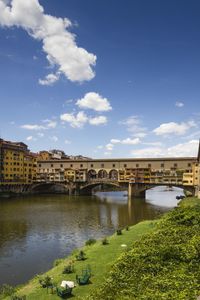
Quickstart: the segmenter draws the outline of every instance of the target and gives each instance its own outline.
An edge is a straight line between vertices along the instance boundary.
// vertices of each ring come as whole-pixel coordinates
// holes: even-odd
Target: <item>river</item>
[[[16,285],[24,283],[36,274],[43,272],[52,267],[54,260],[68,255],[74,249],[84,245],[84,242],[90,238],[98,239],[112,234],[117,228],[135,224],[143,220],[156,218],[171,208],[177,205],[176,195],[183,194],[180,189],[174,188],[173,191],[167,191],[164,187],[147,191],[146,195],[146,199],[128,199],[127,192],[100,192],[93,196],[83,196],[49,195],[20,197],[9,199],[0,199],[0,286],[4,283],[12,285]]]

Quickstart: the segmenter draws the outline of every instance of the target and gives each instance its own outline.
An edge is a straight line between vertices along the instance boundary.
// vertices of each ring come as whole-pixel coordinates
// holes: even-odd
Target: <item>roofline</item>
[[[104,162],[111,162],[115,161],[124,162],[128,162],[134,161],[132,162],[143,161],[174,161],[172,160],[184,161],[188,160],[197,161],[197,157],[168,157],[166,158],[162,157],[160,158],[121,158],[99,159],[81,160],[60,159],[56,160],[55,159],[47,160],[38,160],[38,163],[60,163],[62,162],[77,163]]]

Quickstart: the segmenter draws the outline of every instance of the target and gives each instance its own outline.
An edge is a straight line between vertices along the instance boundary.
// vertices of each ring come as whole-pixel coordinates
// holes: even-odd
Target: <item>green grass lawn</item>
[[[122,232],[122,235],[114,235],[108,238],[109,244],[107,245],[102,245],[101,241],[97,241],[94,245],[86,246],[81,249],[86,253],[87,259],[84,261],[76,261],[75,256],[79,251],[75,251],[72,255],[61,261],[61,263],[44,274],[45,276],[48,275],[53,278],[53,282],[59,286],[62,280],[66,280],[75,281],[76,274],[81,274],[82,270],[88,265],[90,265],[92,272],[91,282],[89,285],[81,286],[76,286],[73,290],[73,299],[82,299],[89,295],[91,291],[98,287],[104,280],[106,276],[110,270],[115,261],[119,258],[121,254],[128,250],[132,246],[133,242],[140,239],[143,235],[152,231],[155,227],[156,221],[144,221],[134,226],[130,227],[128,231],[124,229]],[[17,295],[26,295],[28,300],[37,299],[60,299],[56,294],[47,293],[47,290],[45,288],[41,288],[38,282],[38,278],[34,278],[28,283],[22,287],[18,290]],[[62,274],[63,269],[67,264],[70,260],[74,260],[75,269],[75,273],[69,274]],[[125,244],[128,246],[124,248],[120,245]]]

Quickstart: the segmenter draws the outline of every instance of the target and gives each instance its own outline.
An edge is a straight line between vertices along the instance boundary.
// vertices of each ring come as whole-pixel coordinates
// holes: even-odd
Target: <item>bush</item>
[[[63,261],[63,259],[56,259],[53,264],[53,267],[55,267],[62,263]]]
[[[106,238],[102,239],[102,245],[108,245],[109,243],[108,239],[105,237]]]
[[[25,295],[21,296],[20,296],[15,295],[11,297],[11,300],[26,300],[26,296]]]
[[[122,235],[122,230],[121,229],[117,229],[116,233],[118,234],[116,235]]]
[[[3,284],[0,290],[0,295],[5,296],[3,297],[10,296],[15,293],[15,288],[9,285],[5,284]]]
[[[53,279],[49,276],[44,276],[46,277],[41,277],[39,278],[39,282],[42,288],[43,287],[44,288],[49,287],[53,285],[52,280]]]
[[[78,254],[77,256],[76,254],[76,260],[81,261],[81,260],[85,260],[86,259],[86,255],[84,251],[81,250]]]
[[[129,226],[128,225],[125,227],[126,231],[129,231]]]
[[[88,246],[92,245],[96,243],[96,239],[92,239],[92,238],[88,240],[85,242],[86,247],[87,246]]]
[[[73,262],[69,262],[68,265],[67,265],[64,267],[63,274],[67,274],[74,273],[75,272],[74,267],[74,266]]]

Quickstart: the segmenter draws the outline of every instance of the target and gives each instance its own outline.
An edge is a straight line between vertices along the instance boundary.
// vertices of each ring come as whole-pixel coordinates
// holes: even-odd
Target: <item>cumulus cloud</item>
[[[58,141],[58,137],[57,136],[53,136],[49,138],[54,142],[57,142]]]
[[[92,125],[97,125],[95,126],[106,124],[107,122],[107,118],[104,116],[96,116],[98,117],[91,118],[89,119],[89,123]]]
[[[69,123],[70,126],[74,128],[81,128],[87,123],[91,125],[96,125],[94,126],[102,125],[107,123],[107,118],[104,116],[90,117],[85,114],[85,112],[81,111],[76,114],[72,113],[66,113],[61,115],[60,117],[61,121]]]
[[[52,120],[50,120],[46,119],[48,120],[43,120],[43,123],[45,123],[45,125],[33,124],[27,124],[21,125],[21,128],[28,130],[32,130],[39,131],[51,129],[55,128],[57,126],[57,122]]]
[[[36,141],[37,139],[32,136],[29,136],[25,139],[28,141]]]
[[[177,101],[175,104],[176,107],[181,108],[184,106],[184,103],[180,101]]]
[[[112,108],[108,99],[103,97],[97,93],[93,92],[88,92],[90,93],[86,93],[84,97],[81,99],[77,100],[76,104],[79,108],[84,109],[90,109],[101,112],[102,111],[108,111],[112,109]]]
[[[119,122],[120,125],[124,125],[126,126],[128,131],[130,132],[136,137],[141,138],[139,137],[143,137],[147,134],[145,133],[147,129],[146,128],[142,126],[142,122],[139,116],[131,116],[127,118],[126,119]]]
[[[158,127],[153,130],[153,132],[157,135],[161,135],[166,136],[170,134],[177,135],[184,135],[187,131],[193,127],[196,127],[196,125],[194,121],[189,121],[187,122],[183,122],[179,124],[179,123],[174,122],[164,123],[162,124]]]
[[[108,151],[112,151],[114,146],[112,143],[108,143],[105,147]]]
[[[131,151],[131,155],[134,157],[142,157],[140,158],[147,157],[195,157],[197,156],[199,141],[197,140],[191,140],[191,141],[184,143],[180,143],[173,146],[167,148],[161,147],[150,147]]]
[[[44,78],[46,79],[39,79],[39,83],[42,85],[48,85],[48,86],[52,85],[57,81],[59,80],[59,73],[55,74],[51,74],[53,73],[49,74]]]
[[[71,144],[71,141],[66,139],[64,142],[66,144]]]
[[[46,129],[45,126],[34,124],[25,124],[21,126],[21,128],[29,130],[36,130],[37,131]]]
[[[55,74],[51,73],[46,76],[42,81],[40,78],[40,84],[53,84],[57,79],[57,73],[63,74],[71,81],[76,81],[81,82],[86,80],[90,80],[96,75],[91,67],[95,66],[96,60],[96,56],[93,54],[88,52],[83,48],[77,46],[75,36],[69,30],[72,25],[71,21],[66,18],[60,18],[45,14],[43,9],[38,0],[30,0],[26,1],[22,0],[14,0],[10,1],[0,0],[0,25],[2,26],[11,27],[16,26],[25,30],[32,37],[37,40],[42,41],[43,50],[46,54],[46,57],[51,66],[55,68]]]
[[[129,138],[125,138],[127,139],[121,139],[123,140],[117,139],[111,139],[111,141],[109,141],[113,144],[119,144],[134,145],[139,144],[141,142],[139,138],[133,138],[135,139]]]
[[[66,113],[61,115],[60,117],[61,121],[69,123],[71,127],[76,128],[81,128],[88,122],[88,118],[86,114],[82,111],[78,112],[76,116],[74,113]]]

